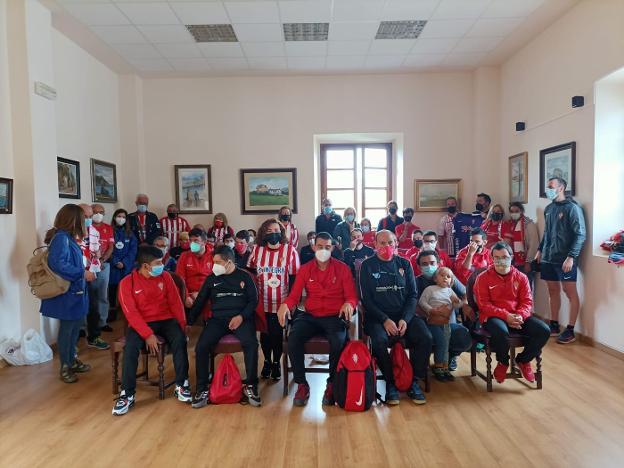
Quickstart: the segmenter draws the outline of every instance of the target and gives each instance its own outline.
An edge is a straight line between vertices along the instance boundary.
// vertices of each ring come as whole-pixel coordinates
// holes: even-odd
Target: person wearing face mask
[[[324,199],[322,202],[322,209],[321,214],[316,217],[315,224],[315,232],[322,232],[333,233],[337,225],[342,221],[342,217],[335,212],[332,207],[332,203],[330,199]]]
[[[540,266],[540,278],[546,282],[548,288],[551,316],[550,327],[552,336],[558,335],[557,342],[561,344],[566,344],[575,341],[574,327],[580,311],[580,301],[577,289],[577,270],[579,256],[586,239],[586,228],[583,210],[572,197],[566,196],[567,182],[560,178],[550,178],[544,195],[552,202],[544,210],[545,225],[544,234],[534,259]],[[561,304],[561,288],[569,300],[569,322],[564,331],[560,333],[560,326],[558,321]]]
[[[164,236],[158,236],[154,241],[153,245],[161,250],[163,254],[162,262],[164,266],[165,271],[170,272],[175,272],[177,266],[177,262],[174,258],[170,256],[169,251],[169,239]]]
[[[478,193],[475,204],[475,209],[474,214],[479,214],[483,219],[487,219],[491,204],[491,198],[488,194],[484,193]]]
[[[467,284],[470,276],[474,270],[489,267],[492,263],[492,259],[490,254],[490,250],[486,249],[487,235],[481,228],[475,228],[470,232],[471,236],[470,244],[458,252],[455,262],[453,270],[459,281],[463,284]]]
[[[113,214],[111,221],[114,232],[114,248],[110,260],[109,293],[109,303],[113,305],[117,303],[118,291],[118,286],[121,280],[131,272],[136,259],[137,249],[137,239],[131,230],[127,220],[128,212],[124,209],[117,209]],[[116,318],[116,311],[112,306],[109,314],[109,321]]]
[[[390,356],[388,349],[397,338],[404,337],[407,347],[415,349],[411,360],[413,369],[414,378],[407,395],[416,404],[427,403],[417,381],[425,378],[432,346],[431,336],[423,319],[414,315],[418,297],[414,275],[408,260],[395,255],[397,242],[395,234],[388,230],[381,230],[376,233],[376,255],[364,261],[360,269],[359,286],[364,313],[364,328],[366,335],[370,337],[372,353],[377,362],[386,382],[386,405],[399,405],[399,393],[395,384]]]
[[[479,320],[483,326],[491,335],[490,344],[496,355],[497,365],[494,371],[494,377],[498,383],[504,383],[509,366],[509,334],[510,330],[524,337],[524,350],[516,356],[515,361],[523,377],[530,382],[534,382],[535,378],[530,362],[540,355],[542,348],[547,342],[550,334],[548,325],[532,315],[533,301],[528,279],[525,275],[512,266],[513,251],[509,245],[503,242],[498,242],[492,247],[491,254],[494,263],[475,279],[474,294],[479,310]]]
[[[343,220],[337,224],[333,232],[333,236],[339,244],[341,252],[349,248],[351,241],[351,233],[353,229],[361,227],[356,220],[356,213],[355,208],[349,207],[344,210],[343,216]]]
[[[315,231],[309,231],[307,234],[307,245],[303,246],[300,250],[299,254],[300,260],[300,264],[303,265],[309,262],[314,259],[315,254],[313,248],[315,243],[316,233]]]
[[[160,219],[160,224],[162,228],[163,234],[168,240],[168,245],[170,249],[179,246],[179,239],[181,232],[190,232],[190,226],[187,220],[179,215],[179,208],[174,204],[167,205],[167,216]]]
[[[421,229],[417,229],[412,232],[412,247],[403,254],[402,257],[410,260],[413,255],[417,254],[422,249],[423,243],[423,232]]]
[[[413,208],[405,208],[403,211],[403,216],[404,222],[395,227],[395,231],[399,245],[398,244],[399,254],[405,257],[407,251],[413,247],[412,233],[416,230],[420,230],[420,227],[416,225],[413,221],[414,212]]]
[[[293,369],[294,380],[298,385],[293,402],[294,406],[306,406],[311,391],[305,375],[304,354],[304,345],[311,338],[318,335],[323,336],[328,340],[330,348],[329,359],[329,375],[323,398],[323,405],[333,406],[335,403],[332,384],[340,355],[347,339],[347,331],[358,300],[351,272],[346,265],[332,257],[333,244],[331,235],[326,232],[321,232],[316,235],[314,248],[315,260],[302,266],[289,295],[280,306],[277,313],[280,325],[284,328],[287,319],[291,319],[291,311],[299,304],[304,288],[307,294],[304,305],[305,310],[295,316],[290,330],[288,352]]]
[[[482,223],[481,228],[487,233],[487,238],[486,249],[490,249],[492,245],[498,242],[505,242],[511,245],[512,241],[512,235],[510,229],[510,223],[503,219],[505,215],[504,208],[499,204],[494,204],[486,220]]]
[[[250,236],[248,230],[241,230],[236,233],[233,251],[235,252],[235,263],[238,268],[246,269],[249,258],[251,252],[249,242]]]
[[[514,252],[513,261],[513,265],[520,271],[527,275],[532,291],[534,280],[534,273],[532,269],[531,263],[537,253],[540,241],[538,229],[536,223],[530,218],[525,215],[525,210],[523,204],[519,202],[514,202],[509,205],[510,216],[509,225],[509,229],[512,238],[511,245]]]
[[[264,358],[264,362],[261,374],[262,378],[277,381],[281,378],[280,362],[282,357],[283,330],[278,321],[277,311],[287,296],[294,279],[300,268],[299,257],[297,252],[293,245],[289,243],[284,226],[277,219],[271,218],[264,221],[258,231],[260,238],[254,247],[248,260],[247,267],[255,275],[259,296],[257,328],[261,331],[260,342]]]
[[[461,250],[468,246],[470,242],[472,229],[480,228],[483,223],[489,209],[491,199],[488,194],[481,193],[477,196],[476,209],[471,213],[466,213],[460,212],[456,213],[452,220],[453,226],[453,243],[450,247],[447,241],[447,252],[451,258],[455,258]],[[487,211],[483,212],[484,208]],[[450,252],[454,254],[452,256]]]
[[[107,323],[109,311],[109,300],[108,291],[110,272],[110,258],[114,249],[114,235],[112,226],[104,222],[105,211],[103,206],[99,204],[92,204],[93,215],[91,228],[98,231],[99,237],[99,253],[100,271],[98,272],[94,281],[89,284],[90,314],[91,310],[98,315],[100,331],[111,332],[112,328]]]
[[[181,254],[190,250],[190,246],[189,233],[187,232],[180,232],[178,240],[178,246],[170,248],[169,252],[171,257],[178,261]]]
[[[131,228],[138,240],[140,245],[151,245],[156,237],[163,235],[162,227],[157,215],[155,213],[148,211],[149,197],[144,194],[138,194],[135,199],[136,211],[128,215],[128,222]]]
[[[380,220],[378,224],[377,231],[378,232],[382,230],[388,230],[395,233],[396,227],[404,222],[404,218],[398,216],[398,204],[393,199],[387,203],[387,208],[388,215]]]
[[[354,228],[351,232],[351,242],[349,248],[344,251],[344,263],[348,265],[350,268],[354,278],[358,278],[358,274],[362,262],[366,259],[373,256],[376,253],[373,249],[363,244],[363,234],[360,228]]]
[[[184,309],[177,286],[169,273],[164,271],[161,249],[151,246],[139,247],[137,258],[137,268],[120,282],[119,289],[120,305],[128,323],[123,356],[121,391],[111,413],[118,416],[125,414],[135,404],[136,376],[140,352],[145,346],[152,356],[158,352],[159,336],[166,340],[172,355],[175,372],[175,383],[174,396],[181,402],[190,403],[192,396],[188,380],[189,364],[187,350],[187,337],[189,330],[187,326]]]
[[[223,243],[226,235],[234,236],[234,231],[228,224],[227,216],[223,213],[216,213],[213,220],[213,226],[207,230],[207,234],[215,236],[215,245],[219,245]]]
[[[445,250],[449,257],[454,258],[455,256],[455,246],[454,237],[455,231],[453,222],[458,213],[458,203],[456,197],[450,197],[446,198],[446,214],[442,216],[439,222],[437,232],[440,244],[440,249]]]
[[[469,329],[462,324],[457,323],[456,313],[452,313],[447,306],[437,306],[433,312],[446,316],[450,316],[450,335],[448,353],[449,360],[448,365],[448,371],[455,371],[457,368],[457,357],[462,353],[470,350],[472,345],[472,338]],[[428,287],[436,284],[434,276],[440,266],[440,259],[438,251],[432,250],[422,250],[417,257],[417,262],[422,273],[416,277],[416,285],[418,291],[423,291]],[[466,287],[455,277],[452,282],[451,288],[455,295],[462,301],[461,308],[465,319],[474,321],[475,317],[474,310],[468,304],[466,292]],[[424,319],[429,315],[418,305],[415,312]]]
[[[293,246],[296,250],[298,248],[299,240],[299,232],[297,228],[292,221],[292,210],[288,206],[284,206],[280,208],[278,214],[278,218],[280,222],[285,228],[286,238],[289,244]]]
[[[190,309],[193,305],[202,285],[207,277],[212,273],[213,263],[212,251],[207,249],[207,234],[201,229],[194,228],[189,232],[190,246],[189,251],[182,253],[177,263],[176,274],[181,277],[186,286],[186,297],[184,303],[185,307]],[[209,314],[209,309],[206,307],[205,314]]]
[[[234,234],[226,234],[223,241],[223,245],[224,245],[234,250],[235,246],[235,238]]]
[[[250,248],[252,248],[255,243],[257,236],[257,232],[253,229],[249,228],[251,229],[247,229],[248,232],[250,237],[248,243]]]
[[[223,336],[231,333],[240,341],[243,351],[246,374],[242,395],[250,405],[258,407],[262,404],[258,391],[258,342],[256,336],[255,311],[258,304],[258,294],[254,281],[249,273],[235,266],[233,250],[223,245],[216,248],[214,252],[214,264],[212,272],[205,280],[189,314],[189,324],[193,324],[199,317],[209,300],[211,304],[211,316],[206,319],[205,325],[195,347],[197,377],[195,393],[192,403],[192,408],[200,408],[207,405],[209,392],[209,369],[210,355]]]
[[[438,248],[438,237],[435,231],[426,231],[422,236],[422,248],[410,256],[409,259],[416,276],[420,276],[421,271],[417,261],[420,251],[435,251],[438,255],[438,267],[447,267],[452,269],[454,267],[454,263],[446,253]]]
[[[375,237],[375,231],[373,231],[370,219],[366,218],[362,218],[360,224],[360,228],[363,234],[363,244],[366,246],[374,249]]]

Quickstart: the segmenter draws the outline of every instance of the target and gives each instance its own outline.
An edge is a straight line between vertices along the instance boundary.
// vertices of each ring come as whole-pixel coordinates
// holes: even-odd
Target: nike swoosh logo
[[[356,406],[361,406],[363,403],[363,388],[362,386],[360,396],[358,401],[356,402]]]
[[[563,277],[565,280],[573,278],[571,277],[573,276],[565,277],[567,276],[563,276]]]
[[[491,290],[497,287],[499,285],[495,285],[493,286],[489,286],[490,291]]]
[[[142,292],[142,290],[135,290],[134,292],[136,293],[134,294],[138,294]]]
[[[224,283],[220,282],[218,283],[214,283],[213,286],[215,287],[220,285]]]

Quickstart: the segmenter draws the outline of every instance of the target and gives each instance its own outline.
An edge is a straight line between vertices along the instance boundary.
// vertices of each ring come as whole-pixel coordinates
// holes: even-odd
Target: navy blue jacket
[[[86,316],[88,311],[88,301],[87,284],[84,278],[85,268],[82,251],[77,243],[68,232],[59,229],[51,241],[48,250],[48,265],[53,272],[70,282],[70,286],[67,292],[53,298],[42,300],[40,311],[44,316],[64,320],[77,320]]]
[[[338,223],[332,234],[335,240],[340,242],[343,252],[350,247],[351,237],[351,229],[349,225],[346,221],[342,221]],[[354,222],[354,228],[360,228],[360,225],[356,222]]]
[[[131,272],[134,266],[136,260],[138,240],[132,232],[126,233],[125,228],[114,228],[114,237],[115,245],[110,260],[110,272],[109,285],[117,285],[121,280]],[[122,269],[117,268],[116,265],[119,261],[124,264]]]
[[[161,228],[160,222],[156,214],[151,212],[146,212],[145,227],[146,235],[143,241],[151,245],[156,238],[163,235],[162,226]],[[141,228],[138,219],[139,212],[133,212],[128,215],[128,221],[132,230],[139,241],[141,240]]]
[[[586,239],[586,229],[584,215],[582,209],[572,198],[568,197],[564,201],[551,203],[544,209],[545,225],[544,234],[541,242],[539,248],[542,254],[541,261],[545,263],[562,264],[568,256],[577,259]]]
[[[333,236],[336,226],[342,221],[342,217],[334,212],[328,217],[322,213],[315,219],[315,231],[317,234],[321,232],[326,232]]]
[[[394,234],[396,226],[404,223],[404,218],[397,215],[396,221],[393,221],[390,215],[388,215],[381,219],[378,224],[377,231],[384,230],[391,230]]]

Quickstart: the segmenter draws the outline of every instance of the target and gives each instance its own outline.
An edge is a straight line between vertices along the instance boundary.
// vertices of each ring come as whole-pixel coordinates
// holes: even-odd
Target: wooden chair
[[[468,281],[467,288],[467,299],[469,304],[473,309],[475,313],[475,320],[472,325],[471,332],[473,343],[471,349],[471,376],[480,376],[486,383],[487,392],[493,392],[493,383],[492,360],[490,342],[491,336],[489,332],[480,326],[478,319],[478,307],[474,295],[474,286],[477,276],[482,273],[485,269],[479,269],[472,273]],[[510,348],[510,363],[509,370],[507,374],[507,378],[522,379],[521,371],[516,367],[516,348],[524,346],[524,337],[510,330],[509,342]],[[485,349],[486,373],[484,374],[477,369],[477,344],[482,344]],[[542,379],[543,379],[541,366],[542,362],[541,354],[536,357],[536,369],[535,376],[537,389],[542,389]]]
[[[137,379],[141,379],[152,386],[158,386],[159,390],[159,399],[164,401],[165,395],[165,390],[174,384],[176,380],[166,383],[164,375],[165,371],[164,361],[169,349],[168,345],[165,339],[157,335],[158,345],[158,351],[155,357],[157,362],[158,380],[150,380],[149,375],[149,352],[145,346],[141,350],[141,357],[143,362],[142,371],[137,374]],[[112,393],[116,395],[119,391],[120,382],[119,375],[119,359],[126,343],[126,337],[122,336],[111,344],[112,376]],[[184,281],[176,274],[171,272],[170,274],[179,291],[181,299],[183,303],[186,296],[186,287]],[[125,328],[127,331],[127,324]]]
[[[214,375],[215,369],[215,357],[220,354],[224,354],[228,353],[231,354],[243,351],[242,346],[238,338],[232,333],[228,333],[221,338],[215,348],[210,354],[209,361],[209,367],[210,383]]]

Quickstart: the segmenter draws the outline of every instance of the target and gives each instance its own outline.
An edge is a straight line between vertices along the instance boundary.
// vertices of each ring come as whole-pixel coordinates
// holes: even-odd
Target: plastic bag
[[[21,343],[21,352],[24,358],[25,364],[30,365],[43,363],[52,360],[53,356],[52,350],[48,344],[44,340],[34,329],[28,329],[22,338]]]
[[[25,365],[25,361],[21,351],[21,347],[20,343],[14,340],[9,339],[4,341],[0,344],[0,355],[5,361],[11,365],[16,366]]]

